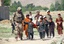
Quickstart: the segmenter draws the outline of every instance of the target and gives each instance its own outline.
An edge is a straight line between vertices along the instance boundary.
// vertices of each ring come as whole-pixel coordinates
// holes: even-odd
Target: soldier
[[[15,25],[15,30],[16,34],[15,32],[16,36],[15,39],[16,37],[16,41],[18,38],[18,34],[19,36],[22,41],[23,31],[22,25],[23,26],[24,15],[23,15],[21,7],[18,7],[17,10],[14,15],[14,18],[13,18],[15,21],[16,27]]]

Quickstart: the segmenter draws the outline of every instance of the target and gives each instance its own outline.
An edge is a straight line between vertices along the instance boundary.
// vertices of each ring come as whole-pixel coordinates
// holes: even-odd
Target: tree
[[[18,7],[22,7],[21,2],[19,0],[17,4]]]
[[[64,9],[64,0],[61,0],[61,7],[63,11]]]
[[[3,6],[10,6],[10,4],[11,0],[3,0]]]
[[[23,12],[26,12],[27,11],[25,6],[23,6],[22,9]]]
[[[24,8],[20,2],[19,0],[18,2],[14,1],[14,3],[12,3],[11,7],[10,5],[10,10],[11,12],[15,12],[19,6],[20,7],[23,9],[24,12],[26,10],[25,7]]]
[[[57,0],[55,3],[55,9],[56,11],[61,10],[61,5]]]
[[[50,10],[53,11],[55,10],[55,7],[53,3],[50,5]]]
[[[10,9],[11,12],[15,12],[17,9],[18,8],[17,3],[15,0],[13,4],[12,2],[12,6],[11,4]]]
[[[45,7],[43,7],[43,10],[47,11],[49,8]]]
[[[44,8],[40,6],[36,6],[35,9],[38,10],[42,10]]]
[[[26,8],[28,11],[32,11],[32,10],[35,6],[35,4],[34,6],[32,2],[31,4],[27,4]]]

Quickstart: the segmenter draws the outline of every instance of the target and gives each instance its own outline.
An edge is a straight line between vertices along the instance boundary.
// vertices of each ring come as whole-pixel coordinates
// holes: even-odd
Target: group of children
[[[35,24],[31,21],[34,19],[30,18],[30,22],[25,22],[23,23],[28,24],[28,30],[27,28],[28,35],[28,39],[31,39],[32,41],[34,34],[33,28],[37,28],[37,29],[39,33],[40,39],[46,38],[45,37],[45,32],[47,35],[47,37],[51,37],[52,34],[54,38],[55,35],[54,32],[55,25],[51,17],[49,20],[50,21],[47,21],[47,17],[43,16],[45,17],[41,17],[40,20],[41,21],[35,21],[38,23]]]

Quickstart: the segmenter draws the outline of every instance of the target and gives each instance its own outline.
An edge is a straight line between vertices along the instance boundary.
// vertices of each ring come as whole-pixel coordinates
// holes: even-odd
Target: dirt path
[[[39,36],[35,36],[34,39],[35,40],[26,40],[25,36],[24,39],[25,40],[20,40],[16,41],[15,38],[10,38],[2,40],[0,40],[0,44],[51,44],[51,42],[58,42],[59,39],[63,37],[64,36],[57,36],[53,38],[48,38],[44,37],[46,38],[42,40],[38,38],[40,37]]]
[[[50,44],[48,43],[52,40],[40,40],[39,37],[35,37],[35,39],[33,40],[29,40],[23,39],[25,40],[20,40],[16,41],[14,38],[10,38],[7,40],[1,42],[4,42],[0,44],[41,44],[39,43]]]

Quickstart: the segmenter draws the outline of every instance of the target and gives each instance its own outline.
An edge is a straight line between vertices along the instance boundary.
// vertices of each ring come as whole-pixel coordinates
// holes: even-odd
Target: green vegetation
[[[14,36],[14,34],[12,34],[12,29],[11,28],[1,27],[0,28],[0,37],[5,38],[15,37]],[[34,29],[34,30],[35,33],[33,34],[38,35],[37,29]]]
[[[64,0],[61,0],[61,7],[63,11],[64,9]]]
[[[61,10],[61,5],[57,0],[55,3],[55,9],[56,11]]]
[[[11,28],[1,27],[0,28],[0,37],[8,38],[8,37],[12,37],[14,35],[11,36]]]
[[[0,33],[11,33],[11,28],[4,27],[0,27]]]
[[[30,4],[25,5],[27,6],[22,6],[21,2],[19,0],[18,2],[14,1],[14,3],[12,3],[11,7],[10,4],[11,0],[4,0],[3,3],[4,6],[10,6],[10,12],[15,12],[19,6],[21,7],[23,12],[30,11],[40,10],[44,10],[45,11],[49,9],[48,7],[36,6],[32,3]],[[57,0],[54,5],[53,2],[50,6],[50,10],[53,11],[59,11],[64,10],[64,0],[61,0],[60,4]]]
[[[59,11],[64,10],[64,0],[61,0],[61,2],[60,4],[57,0],[55,3],[56,4],[51,4],[50,6],[50,10],[53,11]]]
[[[43,10],[47,11],[49,8],[45,7],[43,7]]]
[[[25,5],[27,6],[22,6],[21,2],[17,1],[19,2],[13,1],[15,2],[11,4],[13,5],[10,6],[10,12],[15,12],[18,7],[20,6],[22,8],[23,12],[30,11],[40,10],[44,10],[45,11],[49,9],[48,7],[36,6],[32,3],[30,4]],[[61,2],[60,4],[57,0],[54,5],[53,2],[50,6],[50,10],[53,11],[59,11],[64,10],[64,0],[61,0]]]
[[[10,4],[11,0],[3,0],[3,5],[6,6],[10,6]]]
[[[53,3],[50,5],[50,10],[53,11],[55,10],[55,7]]]
[[[45,11],[49,9],[49,8],[46,7],[36,6],[32,3],[30,4],[25,5],[27,6],[22,6],[21,2],[17,1],[19,2],[13,1],[15,2],[11,4],[13,5],[10,6],[10,12],[15,12],[19,6],[21,7],[23,12],[30,11],[41,10],[45,10]]]

